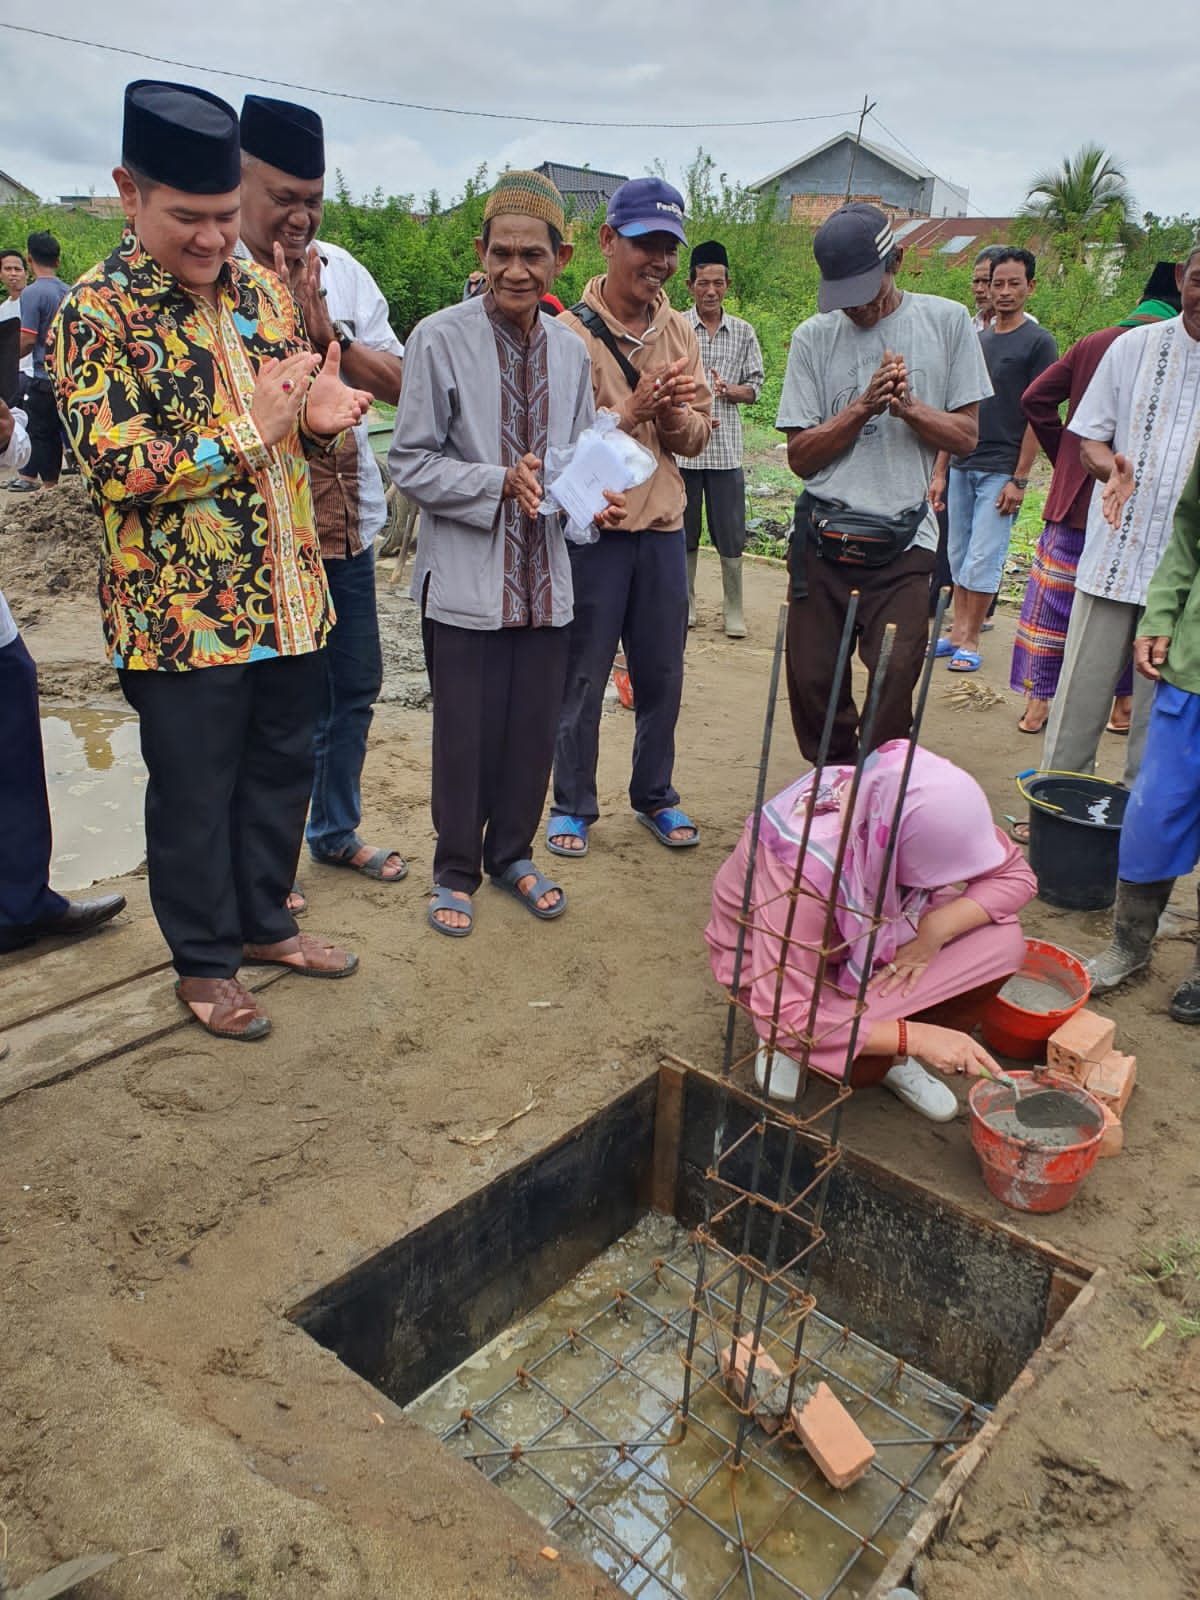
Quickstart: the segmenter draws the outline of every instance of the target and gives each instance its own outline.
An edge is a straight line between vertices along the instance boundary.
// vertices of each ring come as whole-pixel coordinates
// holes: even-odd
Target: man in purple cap
[[[789,557],[791,580],[787,642],[787,679],[793,726],[805,759],[816,759],[831,692],[833,667],[852,591],[859,592],[856,631],[860,659],[873,677],[887,623],[896,623],[897,634],[871,733],[871,747],[909,735],[913,692],[928,642],[928,585],[939,533],[926,496],[937,452],[968,453],[977,442],[979,402],[992,390],[966,308],[945,298],[899,291],[894,280],[903,255],[884,212],[860,201],[835,211],[819,229],[812,244],[821,275],[817,314],[798,327],[792,339],[776,426],[787,435],[788,463],[806,486],[798,501]],[[859,717],[847,675],[840,686],[828,758],[852,762],[859,747]]]
[[[697,845],[700,831],[682,809],[672,780],[688,615],[687,572],[683,526],[685,491],[675,457],[696,457],[711,437],[711,401],[695,331],[668,300],[664,286],[677,269],[679,245],[685,244],[683,199],[678,191],[658,177],[630,180],[613,192],[599,236],[608,271],[587,283],[582,302],[558,319],[583,337],[589,348],[595,405],[618,413],[621,427],[654,455],[658,467],[648,482],[627,492],[625,525],[601,531],[597,543],[570,546],[575,602],[564,702],[555,753],[553,806],[546,839],[552,854],[585,855],[588,829],[599,817],[596,776],[602,700],[618,646],[623,642],[636,704],[636,729],[629,796],[636,815],[661,843],[675,849]]]

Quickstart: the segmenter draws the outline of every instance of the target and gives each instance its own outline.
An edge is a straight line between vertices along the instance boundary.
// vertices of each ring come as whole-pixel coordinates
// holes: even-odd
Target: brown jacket
[[[691,457],[701,453],[711,438],[711,393],[707,385],[695,333],[685,317],[671,307],[664,291],[654,304],[651,328],[634,338],[609,309],[604,298],[605,276],[590,279],[583,293],[583,302],[603,316],[628,362],[640,372],[662,368],[685,356],[688,360],[688,370],[697,382],[696,401],[658,420],[639,424],[631,435],[657,458],[658,469],[647,483],[627,492],[627,516],[622,526],[629,531],[668,531],[682,528],[685,498],[684,485],[672,455]],[[597,408],[619,409],[631,390],[614,357],[602,342],[594,338],[569,311],[558,318],[587,342],[591,359],[593,393]]]

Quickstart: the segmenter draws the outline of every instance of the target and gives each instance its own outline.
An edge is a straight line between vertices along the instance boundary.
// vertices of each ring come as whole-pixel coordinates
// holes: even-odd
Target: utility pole
[[[876,102],[868,102],[868,96],[864,95],[863,107],[860,113],[857,133],[851,155],[851,160],[847,180],[844,203],[848,204],[851,198],[853,180],[857,156],[861,146],[863,127],[866,115],[874,109]]]

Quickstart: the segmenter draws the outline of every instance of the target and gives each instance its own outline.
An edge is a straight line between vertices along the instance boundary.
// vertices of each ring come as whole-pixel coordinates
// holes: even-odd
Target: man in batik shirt
[[[507,172],[488,199],[477,253],[490,285],[485,293],[425,318],[410,337],[389,465],[396,485],[423,509],[422,530],[413,594],[422,605],[425,647],[433,690],[432,813],[438,835],[428,920],[439,933],[462,938],[473,930],[472,898],[484,871],[543,921],[567,909],[562,887],[540,874],[529,855],[544,804],[564,686],[573,599],[571,572],[559,519],[540,516],[540,474],[548,448],[569,446],[594,419],[590,365],[582,340],[542,310],[541,299],[569,258],[561,194],[537,172]],[[623,497],[613,495],[602,524],[609,527],[623,516]]]
[[[178,974],[177,993],[205,1028],[223,1038],[260,1039],[271,1025],[235,974],[243,961],[279,965],[312,976],[347,976],[358,960],[320,938],[300,936],[285,904],[296,866],[312,776],[312,743],[323,665],[319,654],[333,620],[317,542],[304,454],[328,450],[360,417],[370,398],[340,382],[336,344],[322,362],[311,350],[293,301],[272,274],[230,258],[238,233],[240,162],[237,113],[214,95],[178,85],[139,80],[126,89],[122,163],[114,173],[129,225],[116,252],[82,278],[63,303],[51,359],[61,415],[105,532],[99,582],[106,643],[125,695],[139,715],[142,752],[147,766],[147,856],[152,904]]]

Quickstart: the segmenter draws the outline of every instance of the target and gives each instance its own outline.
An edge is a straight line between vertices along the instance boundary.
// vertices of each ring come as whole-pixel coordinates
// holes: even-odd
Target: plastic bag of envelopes
[[[594,423],[569,446],[548,449],[545,464],[545,493],[540,509],[542,515],[565,514],[564,534],[569,541],[582,544],[595,542],[600,534],[593,518],[609,506],[602,490],[624,492],[648,481],[657,467],[654,456],[629,435],[620,430],[616,412],[602,409],[597,413]]]

